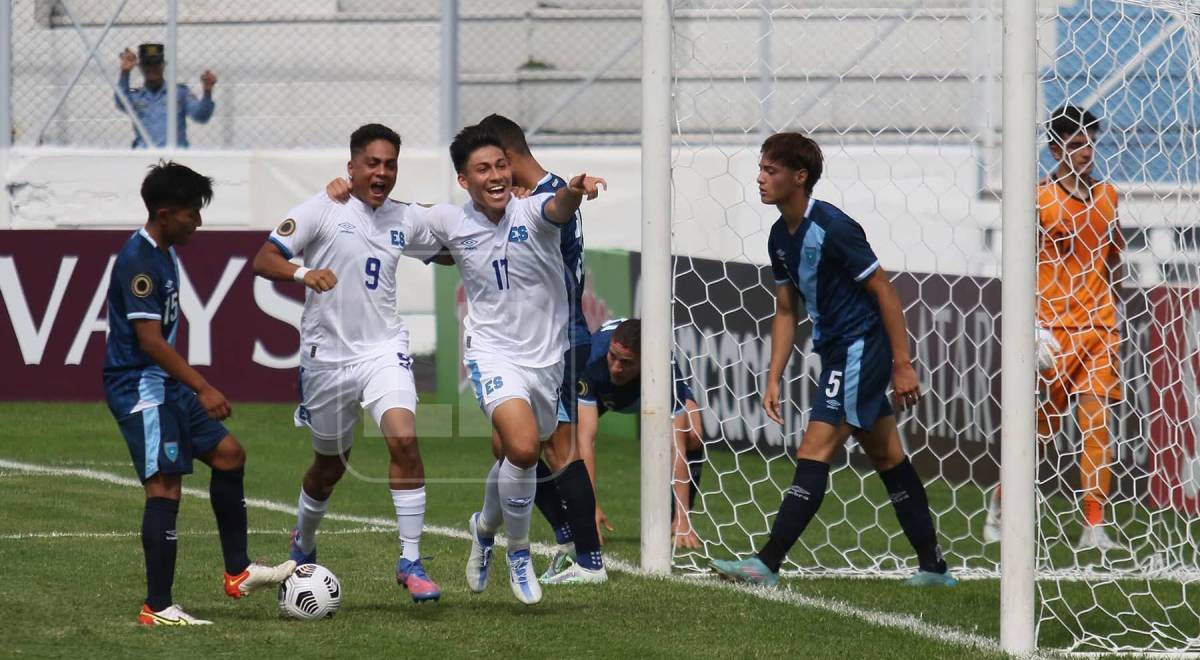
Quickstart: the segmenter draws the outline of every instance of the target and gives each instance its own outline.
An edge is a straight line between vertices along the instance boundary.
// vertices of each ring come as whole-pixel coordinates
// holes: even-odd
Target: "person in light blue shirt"
[[[120,74],[117,86],[128,99],[154,147],[165,147],[167,140],[167,120],[168,100],[164,77],[164,52],[162,44],[146,43],[139,46],[137,55],[127,48],[121,55]],[[178,115],[177,119],[177,146],[188,147],[186,117],[200,123],[207,123],[216,108],[211,93],[218,79],[210,69],[201,73],[202,97],[197,98],[184,83],[176,86]],[[144,86],[136,89],[130,87],[130,73],[136,64],[144,78]],[[135,135],[132,148],[147,148],[147,143],[135,128]],[[114,102],[119,110],[126,111],[119,95],[114,95]]]

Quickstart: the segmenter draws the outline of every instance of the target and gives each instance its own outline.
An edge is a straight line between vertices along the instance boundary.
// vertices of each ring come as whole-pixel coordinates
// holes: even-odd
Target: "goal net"
[[[801,323],[782,388],[785,425],[772,423],[762,410],[775,293],[765,244],[777,211],[760,203],[755,182],[760,143],[771,132],[796,129],[815,138],[824,150],[825,171],[813,194],[858,219],[902,299],[924,397],[914,410],[898,413],[903,443],[926,486],[947,562],[962,579],[997,579],[1000,547],[987,530],[999,479],[1000,428],[1007,415],[1035,413],[1000,401],[1001,3],[997,0],[929,0],[899,3],[676,0],[674,4],[673,322],[675,354],[703,412],[704,472],[690,519],[702,546],[673,552],[676,569],[704,572],[711,560],[745,556],[762,547],[791,476],[819,367],[808,321]],[[1039,278],[1041,322],[1063,343],[1054,367],[1039,375],[1039,400],[1046,403],[1038,463],[1037,605],[1039,646],[1079,651],[1200,650],[1199,527],[1200,498],[1200,268],[1197,131],[1200,8],[1184,0],[1041,2],[1038,23],[1038,115],[1047,121],[1064,105],[1078,106],[1098,118],[1091,176],[1112,186],[1064,186],[1045,126],[1037,126],[1039,193]],[[835,459],[824,504],[783,565],[790,574],[896,578],[916,570],[916,560],[871,463],[853,439]]]

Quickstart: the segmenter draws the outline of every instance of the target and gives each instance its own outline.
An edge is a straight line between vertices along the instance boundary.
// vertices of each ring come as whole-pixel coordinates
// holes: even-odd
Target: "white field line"
[[[649,574],[631,563],[610,557],[605,557],[606,569],[644,578],[705,587],[739,593],[762,599],[798,607],[824,610],[836,615],[860,620],[873,625],[899,630],[944,643],[994,652],[1000,651],[996,639],[949,627],[932,624],[914,616],[869,610],[836,600],[802,595],[790,590],[750,587],[714,580],[699,580],[682,576]],[[50,476],[82,478],[120,486],[140,488],[141,484],[135,479],[84,468],[64,468],[0,459],[0,468]],[[358,524],[368,527],[394,528],[395,521],[387,518],[328,513],[324,519]],[[247,507],[293,515],[296,505],[255,498],[245,498]],[[427,524],[423,533],[467,541],[471,538],[467,530]],[[530,550],[543,556],[554,556],[555,546],[536,542]],[[186,487],[182,490],[187,496],[208,499],[207,490]],[[497,543],[503,545],[504,539],[498,536]]]
[[[131,538],[140,537],[140,531],[117,531],[95,532],[63,531],[49,531],[47,532],[37,532],[0,534],[0,540],[88,539],[92,540],[112,538]],[[321,535],[349,535],[369,533],[394,533],[395,529],[384,527],[370,526],[364,527],[344,529],[322,530]],[[246,531],[250,535],[264,535],[285,537],[292,532],[290,528],[279,528],[275,529],[250,529]],[[214,530],[188,530],[179,532],[179,537],[215,536],[218,532]]]

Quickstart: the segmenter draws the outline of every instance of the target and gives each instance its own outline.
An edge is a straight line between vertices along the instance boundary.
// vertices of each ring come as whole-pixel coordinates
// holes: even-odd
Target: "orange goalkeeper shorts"
[[[1055,370],[1041,373],[1041,378],[1050,402],[1056,404],[1060,410],[1064,410],[1070,396],[1089,394],[1112,400],[1119,400],[1123,397],[1119,373],[1119,335],[1114,329],[1097,327],[1093,328],[1063,328],[1055,327],[1050,329],[1061,350],[1055,362]]]

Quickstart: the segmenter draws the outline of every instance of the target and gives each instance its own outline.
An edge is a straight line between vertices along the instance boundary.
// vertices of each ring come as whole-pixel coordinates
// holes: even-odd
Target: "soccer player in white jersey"
[[[383,431],[390,457],[389,482],[402,547],[395,578],[417,602],[440,599],[440,589],[425,573],[419,550],[426,503],[423,466],[416,439],[414,417],[417,399],[408,348],[408,331],[396,312],[396,268],[400,256],[427,257],[437,250],[438,244],[422,223],[414,222],[413,206],[387,198],[396,181],[400,137],[389,127],[368,123],[351,134],[348,169],[353,193],[348,204],[337,204],[323,192],[295,207],[272,233],[255,258],[255,273],[273,281],[301,281],[307,288],[301,327],[301,402],[295,413],[295,422],[310,429],[315,458],[303,478],[290,552],[299,564],[316,562],[316,533],[335,485],[345,472],[362,406]],[[289,260],[301,254],[305,265],[298,267]]]
[[[503,526],[507,535],[510,586],[518,600],[529,605],[541,601],[541,591],[529,552],[529,532],[540,444],[555,432],[567,339],[567,301],[559,232],[574,216],[584,197],[595,198],[604,180],[578,175],[558,191],[517,198],[512,193],[512,174],[500,139],[477,125],[462,129],[449,148],[460,183],[471,199],[461,207],[440,204],[424,212],[431,232],[451,252],[465,286],[469,313],[465,321],[464,358],[478,401],[500,438],[504,458],[489,473],[482,510],[470,516],[472,547],[466,570],[469,589],[481,593],[486,587],[494,535]]]

